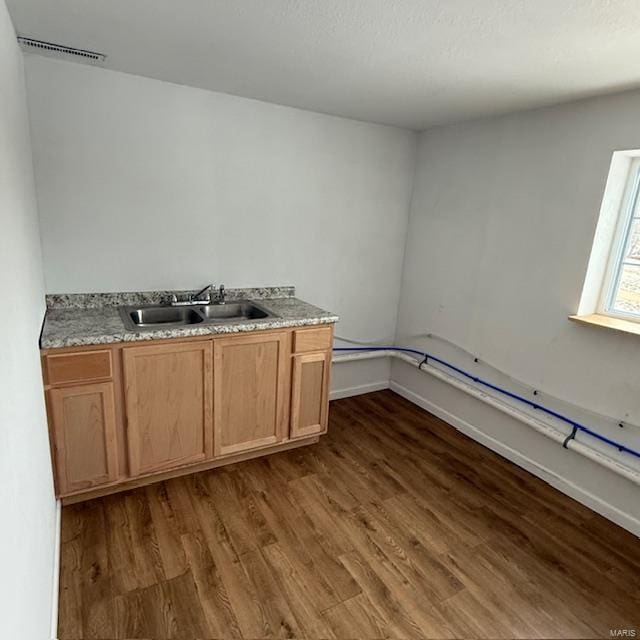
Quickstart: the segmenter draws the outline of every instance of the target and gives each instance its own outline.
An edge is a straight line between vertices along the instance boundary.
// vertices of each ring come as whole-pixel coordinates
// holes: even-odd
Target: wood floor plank
[[[225,470],[223,472],[207,478],[207,482],[218,512],[224,514],[225,527],[228,533],[231,542],[238,555],[259,549],[266,544],[275,543],[277,539],[256,504],[254,498],[241,473]]]
[[[434,600],[440,601],[446,600],[464,588],[463,584],[445,565],[439,556],[426,548],[411,530],[401,525],[402,521],[397,519],[388,509],[386,501],[370,504],[369,512],[373,514],[382,534],[386,539],[387,544],[396,549],[396,553],[407,567],[410,572],[419,574],[419,580],[425,583],[425,589],[433,594]]]
[[[106,497],[94,502],[103,504],[105,512],[105,528],[107,536],[107,548],[110,569],[115,589],[125,592],[152,586],[165,579],[162,563],[152,526],[150,511],[144,489]]]
[[[444,614],[455,620],[467,630],[462,637],[469,638],[502,638],[506,640],[513,638],[543,638],[520,620],[514,619],[509,615],[510,611],[508,607],[495,608],[487,600],[482,593],[475,590],[466,589],[451,597],[443,606]]]
[[[385,587],[385,593],[393,595],[409,618],[419,626],[422,634],[428,637],[439,637],[440,633],[447,637],[455,637],[446,621],[441,617],[433,590],[425,587],[425,583],[417,570],[406,562],[406,556],[393,540],[384,541],[384,536],[364,508],[360,507],[348,518],[340,524],[352,536],[358,557],[362,559]],[[363,589],[362,582],[356,579]]]
[[[168,580],[182,575],[187,569],[186,559],[181,547],[180,534],[180,527],[177,516],[173,509],[166,490],[166,484],[162,482],[145,487],[144,489],[158,545],[158,550],[162,563],[163,573]]]
[[[191,570],[200,602],[208,624],[208,632],[212,637],[221,638],[225,637],[234,638],[242,638],[242,632],[232,607],[229,594],[207,544],[205,537],[200,530],[182,535],[181,542],[185,551],[186,559]]]
[[[312,592],[316,607],[321,611],[357,593],[357,585],[350,589],[349,576],[345,574],[344,578],[334,582],[331,578],[338,572],[334,566],[336,560],[325,553],[322,543],[318,540],[314,540],[313,531],[308,525],[303,515],[282,492],[277,491],[267,493],[262,491],[257,497],[258,506],[271,526],[280,544],[286,548],[294,566],[304,567],[310,578],[308,588]],[[336,589],[348,588],[347,593],[343,595]],[[283,518],[282,513],[287,513],[287,517]]]
[[[181,536],[182,535],[199,530],[199,523],[193,507],[192,500],[193,495],[192,486],[188,478],[177,478],[169,482],[164,483],[169,504],[172,512],[175,516],[175,524]]]
[[[289,484],[289,492],[290,498],[304,514],[311,530],[310,539],[318,540],[327,553],[334,558],[354,549],[348,537],[344,536],[334,522],[332,515],[324,504],[322,484],[329,477],[324,475],[307,477]],[[356,594],[346,595],[343,599],[349,598]]]
[[[528,522],[518,519],[513,519],[510,514],[498,514],[494,508],[492,512],[493,517],[490,526],[495,530],[495,539],[499,541],[504,537],[504,530],[508,531],[510,540],[518,539],[520,545],[528,549],[542,562],[546,563],[549,568],[564,573],[566,582],[586,594],[594,594],[594,579],[598,580],[598,590],[607,593],[607,598],[597,605],[603,609],[615,612],[622,617],[629,601],[638,601],[638,592],[628,591],[628,584],[614,582],[601,571],[595,558],[595,553],[584,553],[584,550],[573,547],[571,540],[564,540],[545,526],[531,526]],[[630,577],[629,583],[637,582],[634,578]]]
[[[220,516],[217,511],[208,487],[208,483],[203,481],[202,474],[183,479],[190,488],[192,506],[208,548],[219,572],[230,601],[234,614],[244,638],[257,638],[273,636],[265,605],[253,584],[248,578],[237,554],[231,543],[228,533]]]
[[[385,636],[404,638],[423,637],[427,636],[426,630],[412,618],[394,592],[385,582],[372,567],[370,563],[364,560],[355,550],[340,557],[341,562],[360,585],[365,596],[374,608],[376,617],[384,621]]]
[[[305,637],[291,608],[292,603],[288,601],[280,587],[273,572],[270,568],[260,550],[256,550],[240,556],[239,561],[245,571],[247,579],[254,585],[256,596],[259,600],[264,618],[264,625],[263,636],[281,638],[290,638]]]
[[[567,607],[561,593],[557,593],[548,583],[539,583],[524,566],[515,562],[512,555],[507,556],[500,547],[488,544],[475,549],[472,556],[467,556],[466,566],[473,570],[467,572],[468,579],[475,585],[480,584],[477,577],[492,576],[492,589],[502,601],[506,592],[509,601],[518,612],[523,622],[527,624],[532,634],[547,638],[556,634],[565,635],[577,634],[589,636],[596,632],[586,621],[575,616],[571,607]]]
[[[81,571],[81,560],[83,552],[83,547],[81,539],[82,520],[80,510],[75,510],[62,520],[61,546],[59,596],[59,623],[58,632],[61,638],[81,638],[83,634],[82,625],[83,603],[82,597],[84,578]],[[72,531],[76,528],[72,525],[77,521],[79,524],[80,531]]]
[[[92,636],[103,638],[151,638],[159,640],[180,640],[190,638],[203,638],[209,636],[204,614],[198,598],[193,579],[189,571],[181,576],[116,597],[116,621],[117,630],[114,635]]]
[[[278,582],[280,590],[289,604],[292,612],[297,621],[302,637],[311,638],[331,638],[335,636],[330,627],[322,616],[309,585],[313,580],[313,575],[302,571],[292,564],[288,554],[277,544],[273,544],[263,549],[263,553]]]
[[[59,624],[59,638],[436,638],[608,638],[610,629],[640,629],[640,540],[388,390],[332,402],[329,432],[315,445],[173,480],[63,508]]]
[[[328,622],[336,638],[362,638],[375,639],[388,637],[385,631],[387,625],[382,617],[378,613],[373,605],[365,595],[361,593],[323,612],[323,616]]]
[[[109,566],[104,509],[100,502],[90,502],[84,507],[83,516],[81,570],[83,578],[83,590],[82,623],[83,637],[90,638],[95,638],[105,633],[115,635],[113,627],[114,618],[113,591],[113,581]]]

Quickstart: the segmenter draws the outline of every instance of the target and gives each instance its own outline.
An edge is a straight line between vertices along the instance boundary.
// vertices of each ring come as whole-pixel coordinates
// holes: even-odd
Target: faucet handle
[[[225,288],[224,284],[220,284],[219,286],[218,295],[218,302],[222,304],[226,303],[225,302]]]
[[[211,298],[211,292],[215,286],[212,284],[210,284],[202,289],[191,295],[191,300],[194,301],[200,300],[200,296],[204,295],[206,293],[207,297],[204,299],[210,302]]]

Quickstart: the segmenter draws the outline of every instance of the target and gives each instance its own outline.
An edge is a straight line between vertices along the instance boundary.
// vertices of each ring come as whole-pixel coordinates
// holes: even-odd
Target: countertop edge
[[[258,331],[264,331],[329,324],[336,324],[339,320],[339,316],[335,315],[290,319],[281,319],[275,318],[263,323],[239,323],[227,325],[215,324],[197,327],[174,328],[168,331],[152,331],[139,333],[125,330],[121,333],[107,334],[83,337],[74,337],[58,339],[40,339],[40,349],[45,350],[61,348],[104,345],[109,344],[147,342],[157,340],[202,337],[217,335],[227,335]]]

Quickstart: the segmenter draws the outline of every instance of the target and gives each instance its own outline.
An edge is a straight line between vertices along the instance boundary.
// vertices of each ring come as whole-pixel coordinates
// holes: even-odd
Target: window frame
[[[624,254],[634,218],[640,218],[639,212],[634,215],[640,204],[640,157],[635,157],[631,160],[624,187],[624,192],[618,212],[616,226],[602,285],[597,312],[602,315],[640,323],[640,313],[627,312],[614,308],[615,300],[624,266]]]

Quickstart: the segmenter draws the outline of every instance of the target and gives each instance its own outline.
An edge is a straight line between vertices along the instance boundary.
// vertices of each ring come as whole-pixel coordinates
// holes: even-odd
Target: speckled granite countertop
[[[119,306],[135,304],[157,304],[167,292],[152,292],[116,294],[80,294],[47,296],[48,307],[41,336],[40,345],[43,349],[139,341],[276,329],[334,323],[338,321],[338,316],[294,297],[294,287],[228,290],[227,300],[240,299],[259,300],[260,305],[276,316],[259,320],[254,319],[237,321],[135,332],[126,328],[119,314]]]

